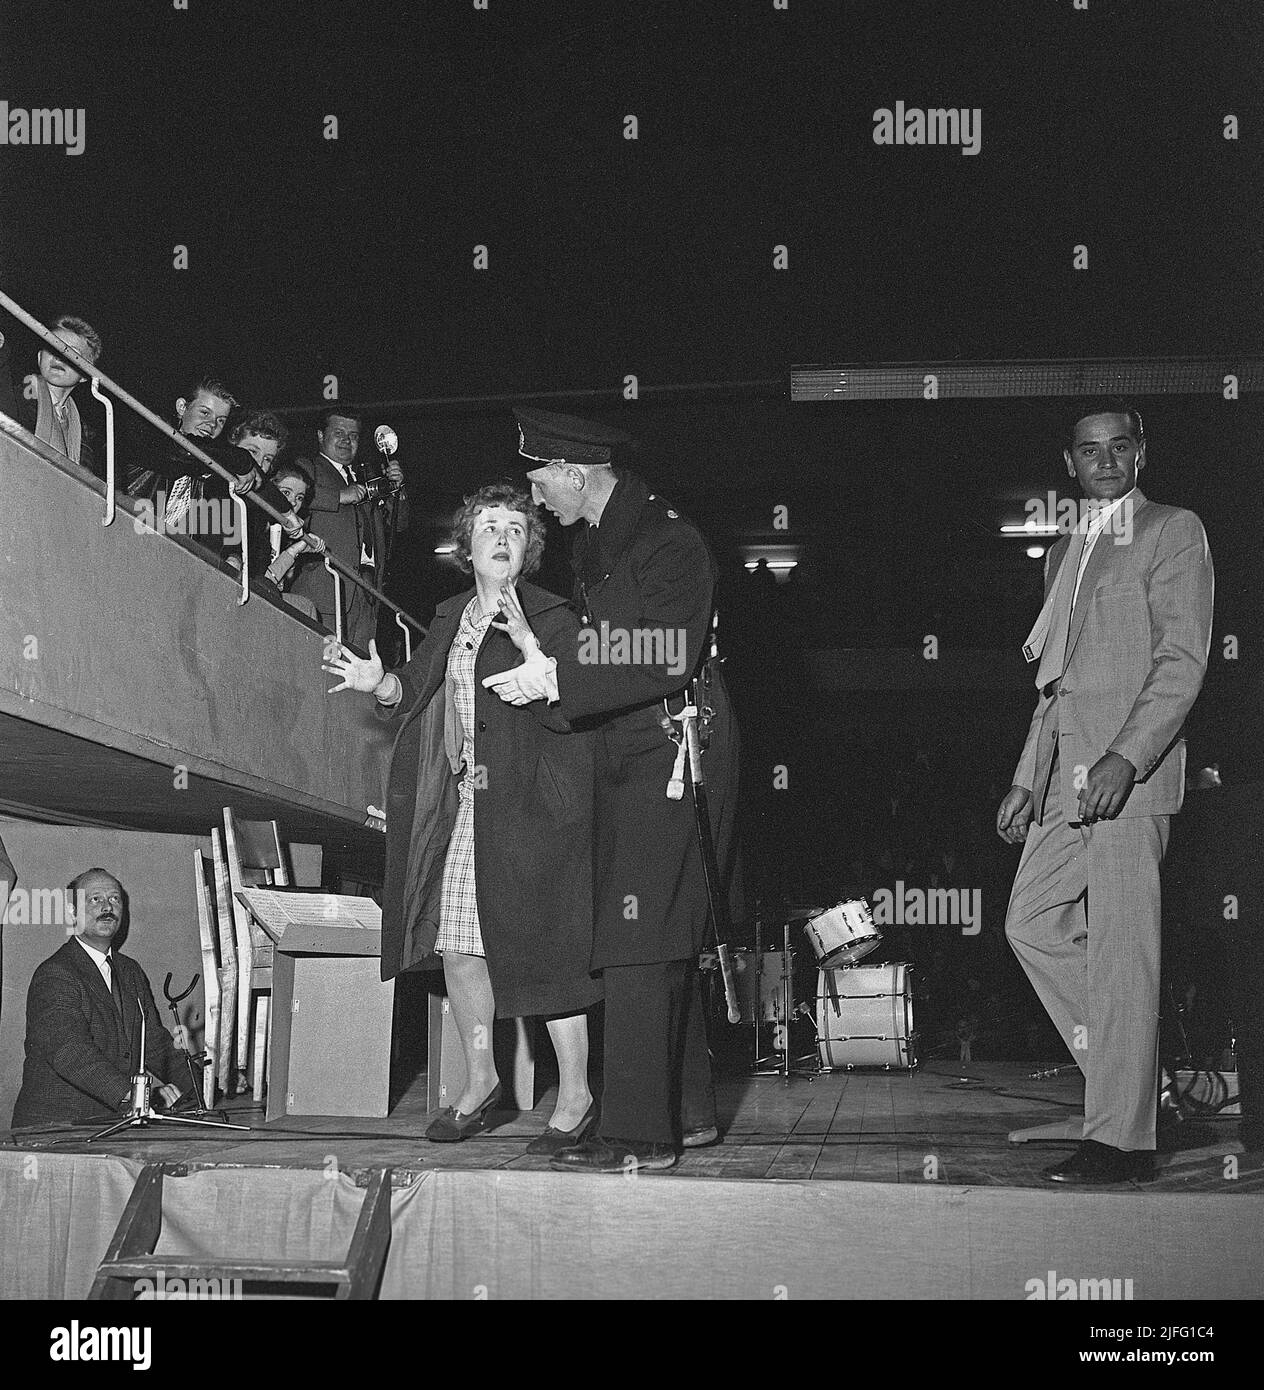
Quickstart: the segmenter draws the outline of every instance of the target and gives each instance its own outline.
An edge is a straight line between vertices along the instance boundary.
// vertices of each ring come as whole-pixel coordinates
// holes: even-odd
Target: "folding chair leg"
[[[252,1062],[253,1098],[256,1103],[262,1103],[265,1088],[270,1016],[270,994],[262,993],[255,996],[255,1021]]]

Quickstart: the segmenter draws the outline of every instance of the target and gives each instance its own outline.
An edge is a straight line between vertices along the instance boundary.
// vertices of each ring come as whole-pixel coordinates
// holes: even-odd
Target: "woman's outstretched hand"
[[[375,640],[369,641],[369,659],[359,658],[346,647],[331,640],[327,650],[336,649],[340,655],[332,656],[321,668],[326,672],[341,678],[341,683],[331,688],[328,693],[351,689],[365,693],[374,693],[382,683],[385,675],[383,664],[377,652]]]

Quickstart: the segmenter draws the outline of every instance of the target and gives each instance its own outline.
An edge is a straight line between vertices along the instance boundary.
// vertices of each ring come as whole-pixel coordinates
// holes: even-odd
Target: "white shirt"
[[[103,953],[86,944],[81,937],[76,936],[75,939],[96,966],[104,981],[108,990],[112,991],[112,960],[108,951]]]
[[[1064,620],[1069,627],[1085,569],[1094,546],[1120,506],[1126,504],[1133,508],[1136,486],[1125,496],[1103,507],[1094,507],[1077,525],[1070,541],[1072,547],[1083,537],[1070,604],[1064,607],[1065,582],[1070,576],[1067,560],[1063,561],[1053,588],[1048,593],[1044,604],[1023,648],[1027,661],[1040,661],[1036,684],[1041,687],[1062,671],[1062,655],[1046,650],[1050,637]],[[1131,516],[1124,534],[1130,539]]]
[[[1088,526],[1084,547],[1081,555],[1077,572],[1071,607],[1073,612],[1078,595],[1084,572],[1093,549],[1103,530],[1107,528],[1115,512],[1123,505],[1135,506],[1136,485],[1128,494],[1094,512]]]
[[[337,471],[347,486],[354,486],[355,484],[349,471],[337,461],[322,452],[319,457],[325,458]],[[362,566],[374,567],[375,562],[373,553],[364,542],[362,537],[360,562]]]

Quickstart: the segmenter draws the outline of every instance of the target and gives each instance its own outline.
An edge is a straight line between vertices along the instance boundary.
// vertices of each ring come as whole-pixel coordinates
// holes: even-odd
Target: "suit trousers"
[[[365,590],[344,580],[343,587],[343,597],[345,614],[343,640],[348,644],[367,654],[369,641],[376,637],[377,619],[377,600]],[[367,582],[378,583],[374,570],[362,568],[360,573]],[[326,625],[332,629],[334,624],[332,611],[326,620]]]
[[[706,1035],[700,980],[694,959],[606,968],[603,973],[605,996],[604,1086],[601,1101],[600,1132],[607,1138],[678,1145],[683,1131],[705,1128],[715,1124],[715,1100]]]
[[[1160,865],[1170,836],[1169,815],[1128,817],[1082,825],[1064,820],[1056,764],[1041,822],[1030,825],[1010,899],[1006,922],[1006,937],[1085,1078],[1085,1137],[1124,1150],[1154,1150],[1157,1105],[1160,983]]]

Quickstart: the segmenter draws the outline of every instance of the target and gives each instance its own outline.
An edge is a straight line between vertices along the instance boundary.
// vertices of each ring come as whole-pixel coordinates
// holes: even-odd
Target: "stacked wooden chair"
[[[236,896],[239,888],[266,885],[288,887],[290,879],[276,821],[238,821],[230,807],[224,807],[222,827],[212,827],[211,888],[204,853],[195,850],[194,874],[203,967],[206,1048],[213,1060],[203,1073],[204,1102],[212,1106],[216,1093],[227,1097],[251,1089],[256,1103],[262,1102],[266,1080],[274,944]]]

